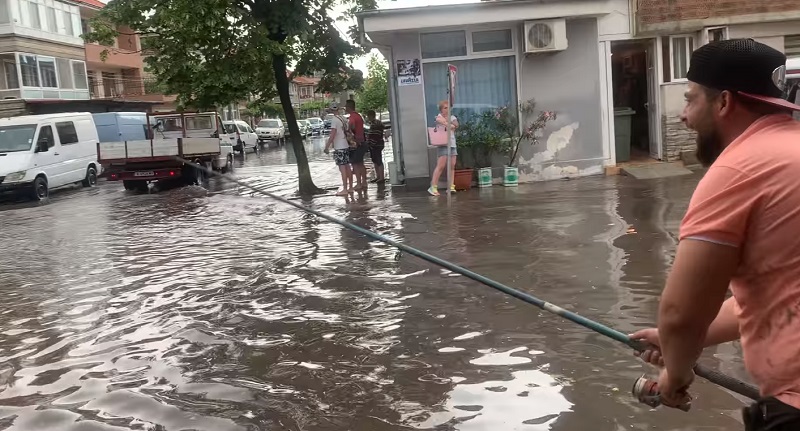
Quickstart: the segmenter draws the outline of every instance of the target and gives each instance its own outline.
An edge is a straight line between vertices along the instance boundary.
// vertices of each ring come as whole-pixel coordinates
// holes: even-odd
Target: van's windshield
[[[14,126],[0,126],[0,153],[27,151],[31,149],[36,129],[36,125],[16,125]]]

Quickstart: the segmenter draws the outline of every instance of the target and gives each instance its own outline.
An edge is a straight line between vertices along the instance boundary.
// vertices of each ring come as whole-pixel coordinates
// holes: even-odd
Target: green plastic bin
[[[632,128],[631,126],[632,120],[632,116],[636,113],[633,109],[626,107],[622,107],[614,109],[615,121],[615,139],[616,159],[617,163],[622,162],[630,161],[630,155]]]

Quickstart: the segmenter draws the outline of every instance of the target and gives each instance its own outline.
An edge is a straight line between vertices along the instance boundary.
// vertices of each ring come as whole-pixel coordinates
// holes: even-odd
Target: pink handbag
[[[441,128],[437,126],[432,127],[428,127],[428,132],[430,140],[430,144],[433,146],[446,146],[448,142],[448,133],[445,127],[441,127]]]

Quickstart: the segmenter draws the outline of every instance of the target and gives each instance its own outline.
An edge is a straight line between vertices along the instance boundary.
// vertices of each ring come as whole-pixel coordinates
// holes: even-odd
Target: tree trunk
[[[299,193],[302,195],[324,194],[324,190],[320,189],[315,185],[311,176],[307,155],[305,150],[294,110],[291,101],[289,87],[289,80],[287,76],[286,59],[284,55],[273,55],[272,60],[272,64],[275,77],[276,87],[281,103],[290,133],[290,138],[297,162],[299,185]]]

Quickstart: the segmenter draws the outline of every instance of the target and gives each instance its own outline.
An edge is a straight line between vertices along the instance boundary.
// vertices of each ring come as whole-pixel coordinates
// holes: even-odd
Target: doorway
[[[659,115],[657,111],[658,101],[658,92],[655,39],[615,41],[611,43],[612,80],[615,132],[616,163],[633,162],[646,162],[660,159]]]

